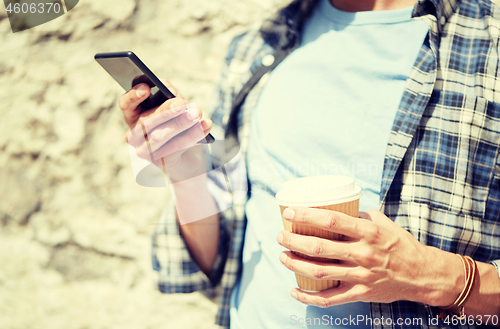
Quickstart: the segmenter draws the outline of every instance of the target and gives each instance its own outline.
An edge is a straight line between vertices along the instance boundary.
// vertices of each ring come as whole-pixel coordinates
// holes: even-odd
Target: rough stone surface
[[[207,111],[227,46],[231,38],[268,16],[287,0],[82,0],[74,9],[62,17],[24,32],[12,33],[4,11],[0,9],[0,100],[1,104],[0,137],[0,286],[0,328],[5,329],[72,329],[211,328],[217,306],[200,294],[168,295],[159,293],[154,285],[150,256],[150,236],[160,213],[170,196],[168,189],[140,187],[135,183],[124,137],[126,128],[116,102],[123,91],[92,59],[96,52],[132,50],[158,75],[170,80],[188,99]]]

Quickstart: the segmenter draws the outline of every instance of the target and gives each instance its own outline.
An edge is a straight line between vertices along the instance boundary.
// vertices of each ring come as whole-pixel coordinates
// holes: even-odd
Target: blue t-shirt
[[[245,235],[242,276],[231,295],[230,325],[232,329],[283,328],[322,328],[328,325],[335,327],[364,328],[365,321],[358,322],[353,326],[349,318],[369,317],[368,303],[354,303],[324,308],[304,305],[290,297],[290,290],[297,286],[294,274],[280,263],[278,256],[284,249],[276,241],[276,235],[283,227],[278,206],[273,195],[287,179],[315,175],[341,175],[353,177],[357,185],[364,189],[360,203],[360,210],[378,209],[384,157],[390,132],[406,81],[428,30],[426,23],[420,20],[411,20],[413,7],[398,10],[349,13],[335,9],[328,0],[321,0],[304,25],[300,46],[273,70],[252,114],[247,161],[248,173],[252,188],[252,194],[245,208],[248,221]]]

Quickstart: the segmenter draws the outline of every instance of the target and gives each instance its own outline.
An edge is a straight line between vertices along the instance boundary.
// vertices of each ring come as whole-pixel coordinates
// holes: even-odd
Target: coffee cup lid
[[[276,195],[276,200],[279,205],[286,206],[302,206],[306,207],[323,206],[343,203],[353,201],[358,199],[362,196],[361,188],[355,185],[353,178],[342,176],[310,176],[291,180],[282,184],[281,189]]]

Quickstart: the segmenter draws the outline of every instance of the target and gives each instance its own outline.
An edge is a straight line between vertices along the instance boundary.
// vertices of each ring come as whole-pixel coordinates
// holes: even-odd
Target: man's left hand
[[[335,241],[283,231],[278,234],[277,239],[280,245],[290,250],[311,256],[339,260],[338,263],[317,262],[300,257],[289,251],[280,254],[280,259],[285,266],[292,271],[315,279],[326,280],[340,280],[338,287],[315,293],[306,292],[299,289],[293,289],[290,294],[302,303],[324,307],[360,301],[388,303],[398,300],[410,300],[436,306],[443,306],[451,304],[460,292],[460,284],[464,279],[463,268],[460,259],[453,254],[424,245],[418,241],[407,231],[396,224],[378,210],[359,214],[361,218],[352,217],[342,213],[323,209],[294,207],[285,209],[283,216],[292,222],[317,227],[344,235],[343,241]]]

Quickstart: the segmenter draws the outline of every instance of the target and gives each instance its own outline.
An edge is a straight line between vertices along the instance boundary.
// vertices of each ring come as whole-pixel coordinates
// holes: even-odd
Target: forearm
[[[219,218],[217,205],[207,188],[206,179],[206,175],[202,175],[196,178],[173,184],[173,194],[175,201],[178,220],[180,224],[180,230],[193,259],[197,263],[201,270],[208,275],[211,271],[217,253],[219,238]]]
[[[417,300],[433,306],[439,306],[444,307],[452,304],[465,286],[465,271],[462,263],[459,257],[455,254],[430,247],[427,247],[433,260],[430,273],[434,278],[432,283],[427,283],[433,288],[428,290],[426,294],[422,294],[423,299]],[[473,288],[469,296],[464,305],[464,309],[466,316],[472,316],[477,320],[481,315],[484,323],[487,316],[491,316],[496,315],[500,317],[500,282],[497,271],[493,265],[476,261],[478,270]],[[461,311],[456,309],[452,312],[457,314]],[[489,325],[493,325],[490,320]]]
[[[205,274],[209,275],[211,271],[217,252],[219,237],[219,216],[217,214],[192,223],[181,225],[181,232],[185,240],[189,250],[194,260]]]

